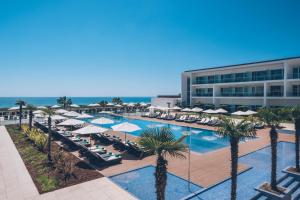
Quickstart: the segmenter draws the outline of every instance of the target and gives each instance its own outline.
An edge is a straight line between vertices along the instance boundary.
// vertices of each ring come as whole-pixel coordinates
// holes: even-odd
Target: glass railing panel
[[[268,93],[268,96],[271,97],[278,97],[283,96],[283,92],[281,91],[276,91]]]

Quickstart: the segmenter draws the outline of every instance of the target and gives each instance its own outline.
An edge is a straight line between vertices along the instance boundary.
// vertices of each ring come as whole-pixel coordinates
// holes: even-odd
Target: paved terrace
[[[68,200],[81,200],[85,199],[94,200],[110,200],[115,199],[126,200],[135,199],[135,198],[112,182],[107,178],[101,178],[58,190],[40,195],[37,190],[17,150],[4,126],[0,126],[0,199],[3,200]]]
[[[226,147],[221,149],[210,152],[203,154],[192,152],[191,157],[191,181],[204,187],[208,187],[214,184],[224,180],[230,177],[230,148]],[[100,169],[99,169],[103,175],[108,176],[114,175],[134,169],[149,165],[155,165],[155,156],[150,156],[138,161],[135,157],[126,157],[122,160],[122,164]],[[269,129],[257,130],[257,137],[259,138],[240,144],[239,147],[239,156],[241,156],[257,150],[267,146],[270,144],[269,139]],[[169,159],[168,170],[173,173],[183,178],[187,179],[188,173],[188,160],[173,159]],[[185,123],[181,122],[160,120],[158,119],[136,117],[134,118],[140,119],[174,124],[179,125],[190,126],[196,128],[203,128],[213,130],[215,130],[215,127],[204,126],[202,125]],[[294,142],[294,135],[286,134],[279,134],[279,141]],[[239,164],[239,172],[248,169],[250,166]],[[127,135],[128,139],[134,140],[136,138],[128,133]]]

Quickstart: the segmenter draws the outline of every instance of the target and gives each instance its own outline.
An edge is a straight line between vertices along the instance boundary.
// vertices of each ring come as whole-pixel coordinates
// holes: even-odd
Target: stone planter
[[[295,180],[299,181],[300,179],[300,173],[295,171],[290,170],[296,167],[294,167],[290,166],[286,168],[281,171],[283,172],[294,178]]]
[[[266,182],[263,183],[254,189],[259,192],[264,196],[272,199],[273,200],[291,200],[291,196],[290,192],[291,193],[289,189],[281,187],[277,187],[282,190],[283,190],[283,192],[279,194],[280,193],[277,193],[267,190],[263,187],[265,184],[270,184]]]

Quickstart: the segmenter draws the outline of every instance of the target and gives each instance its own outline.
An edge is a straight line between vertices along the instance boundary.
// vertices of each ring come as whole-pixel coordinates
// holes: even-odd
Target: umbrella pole
[[[125,145],[126,143],[126,139],[127,133],[125,131]]]

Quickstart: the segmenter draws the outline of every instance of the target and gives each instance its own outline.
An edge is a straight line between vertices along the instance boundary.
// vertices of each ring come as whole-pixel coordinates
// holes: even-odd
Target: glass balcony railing
[[[198,93],[192,95],[195,97],[211,97],[214,95],[211,93],[204,93],[198,94],[200,93],[196,94]]]
[[[279,97],[283,96],[283,91],[274,91],[267,94],[269,95],[267,96],[272,97]]]
[[[274,75],[260,76],[246,77],[242,78],[238,77],[232,78],[225,78],[210,80],[195,80],[194,79],[193,84],[207,84],[222,83],[226,83],[243,82],[259,81],[272,80],[282,80],[283,78],[283,74],[272,74]],[[297,74],[294,76],[300,78],[300,74]]]
[[[265,95],[262,93],[221,93],[220,97],[221,96],[226,97],[262,97]]]

